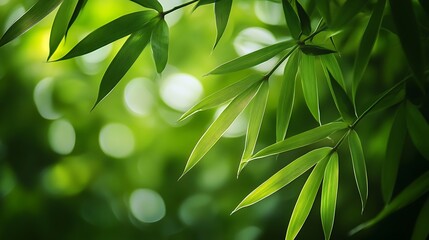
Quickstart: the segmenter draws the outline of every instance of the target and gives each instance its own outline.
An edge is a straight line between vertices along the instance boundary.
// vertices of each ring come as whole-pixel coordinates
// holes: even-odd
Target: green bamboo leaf
[[[427,139],[429,135],[429,126],[426,120],[422,114],[415,105],[408,101],[406,105],[407,114],[406,115],[407,127],[412,141],[414,145],[423,157],[427,160],[429,160],[429,149],[427,143]]]
[[[332,148],[328,147],[324,147],[311,151],[296,159],[276,173],[246,196],[242,201],[235,209],[232,213],[233,213],[241,209],[252,205],[271,195],[279,190],[300,176],[318,162],[327,157],[331,153]]]
[[[151,34],[153,28],[153,24],[149,24],[144,28],[130,35],[130,36],[119,51],[110,64],[105,72],[100,85],[99,90],[98,96],[93,108],[103,99],[109,94],[135,62],[141,53],[149,42]]]
[[[343,122],[332,122],[312,129],[296,135],[288,138],[280,142],[278,142],[263,149],[256,153],[249,161],[274,155],[281,153],[290,151],[301,147],[309,145],[324,139],[335,132],[349,128],[347,124]]]
[[[336,206],[337,199],[338,185],[339,177],[338,154],[337,152],[333,152],[325,169],[322,188],[321,201],[321,206],[320,210],[322,225],[324,232],[325,238],[326,240],[330,239],[331,234],[334,222]]]
[[[347,0],[343,6],[336,12],[339,13],[335,16],[333,21],[331,25],[331,29],[333,30],[337,30],[341,29],[348,23],[349,23],[352,18],[358,14],[363,7],[367,4],[368,0]]]
[[[295,44],[294,41],[288,40],[290,41],[285,41],[274,44],[237,58],[226,63],[216,68],[207,74],[220,74],[232,72],[242,70],[257,65],[266,61],[272,58],[286,49],[291,47]]]
[[[324,69],[329,87],[336,106],[341,116],[347,123],[352,124],[356,119],[355,108],[352,102],[347,94],[344,90],[333,77],[331,73],[328,70]]]
[[[244,151],[238,168],[237,177],[238,177],[241,171],[245,166],[252,155],[255,148],[263,118],[267,102],[268,101],[269,89],[268,81],[264,81],[260,89],[252,101],[250,113],[250,118],[247,130],[245,145]]]
[[[49,51],[48,60],[56,50],[62,40],[65,36],[69,26],[70,21],[71,21],[76,8],[78,4],[78,0],[65,0],[61,5],[55,17],[51,30],[49,45]]]
[[[186,164],[185,168],[181,177],[182,177],[193,167],[198,163],[201,159],[214,145],[242,111],[243,111],[257,93],[262,83],[255,83],[253,86],[246,90],[235,98],[225,109],[220,115],[210,126],[200,139],[194,148]]]
[[[320,46],[314,45],[302,45],[301,44],[300,49],[304,54],[314,56],[324,55],[334,53],[337,51],[329,49]]]
[[[156,10],[158,12],[163,12],[163,8],[161,4],[156,0],[130,0],[144,7]]]
[[[102,47],[141,29],[153,19],[157,16],[157,12],[150,10],[145,11],[141,11],[128,14],[120,17],[114,20],[99,28],[92,32],[81,41],[69,52],[63,57],[58,60],[63,60],[72,58],[83,55],[98,49]]]
[[[78,3],[75,9],[67,27],[66,34],[65,32],[65,37],[67,37],[68,32],[71,27],[84,8],[86,5],[88,1],[89,0],[78,0]]]
[[[232,0],[217,0],[215,3],[215,14],[216,20],[217,34],[215,43],[213,48],[215,48],[216,47],[224,32],[226,28],[230,14],[232,5]]]
[[[216,2],[218,0],[199,0],[196,5],[195,4],[194,10],[199,7],[205,5],[211,4]]]
[[[287,230],[286,236],[285,240],[293,240],[297,235],[304,224],[309,214],[312,207],[319,188],[323,178],[328,158],[324,157],[315,167],[304,185],[298,198],[292,213]]]
[[[415,224],[414,225],[413,233],[411,239],[412,240],[423,240],[428,239],[429,233],[429,227],[428,229],[429,223],[429,196],[426,200],[426,201],[422,207],[418,216]]]
[[[45,17],[59,5],[63,0],[39,0],[36,4],[31,7],[28,11],[15,22],[13,24],[5,33],[0,40],[0,47],[8,43],[13,40],[27,31]]]
[[[361,142],[358,135],[355,130],[351,130],[348,138],[349,142],[349,146],[352,162],[355,178],[362,204],[362,213],[365,207],[368,195],[368,186],[367,173],[364,155],[362,147]]]
[[[299,2],[300,1],[295,0],[296,5],[299,19],[300,20],[300,24],[303,34],[308,35],[311,33],[311,23],[310,18],[307,13],[303,7]]]
[[[305,54],[301,54],[300,69],[301,81],[304,98],[309,110],[318,123],[321,123],[320,118],[319,99],[318,95],[317,76],[315,70],[315,59],[313,56],[309,56]]]
[[[405,112],[405,106],[402,104],[397,110],[394,119],[390,132],[386,151],[386,155],[384,159],[384,163],[382,164],[381,181],[381,187],[383,199],[386,205],[390,202],[394,188],[398,171],[400,161],[402,153],[404,143],[406,135],[406,128],[403,127],[406,125]]]
[[[262,81],[263,77],[259,75],[251,75],[241,80],[222,89],[208,96],[195,105],[183,114],[178,121],[181,121],[192,115],[197,112],[207,110],[221,105],[225,103],[238,95],[247,89],[251,86],[258,81]]]
[[[370,227],[382,220],[386,217],[395,212],[412,203],[419,198],[428,192],[429,192],[429,172],[427,172],[415,180],[409,185],[395,198],[387,205],[383,209],[382,211],[378,213],[376,217],[366,222],[359,225],[350,231],[350,235],[356,234],[358,232],[362,230]]]
[[[291,117],[294,103],[295,93],[295,86],[299,60],[299,54],[294,52],[289,58],[287,62],[284,70],[283,79],[277,110],[276,129],[276,138],[277,142],[281,141],[285,138]]]
[[[346,90],[346,86],[342,72],[341,68],[334,54],[327,54],[323,55],[320,55],[320,59],[323,66],[323,67],[331,73],[333,77],[340,85],[345,92]]]
[[[320,14],[323,18],[327,24],[330,24],[331,20],[330,5],[330,0],[317,0],[319,1],[315,1],[316,5],[317,8]]]
[[[384,8],[386,4],[386,0],[378,0],[378,1],[373,11],[367,26],[360,42],[359,50],[357,52],[354,64],[352,88],[353,100],[355,97],[356,91],[368,64],[371,54],[371,52],[376,41],[381,24],[383,18],[383,14]]]
[[[153,57],[155,61],[157,72],[160,73],[165,69],[168,59],[169,36],[169,29],[167,24],[165,20],[161,19],[157,24],[154,29],[151,36],[151,42]]]
[[[289,2],[289,0],[282,0],[283,9],[287,25],[290,32],[293,38],[298,40],[300,36],[301,32],[300,22],[298,16],[292,6]]]

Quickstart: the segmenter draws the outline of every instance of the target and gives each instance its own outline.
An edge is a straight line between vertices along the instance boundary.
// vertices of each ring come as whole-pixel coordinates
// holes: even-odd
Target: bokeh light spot
[[[267,24],[274,25],[279,25],[284,24],[284,17],[281,3],[274,2],[270,1],[255,1],[255,3],[254,7],[255,13],[258,19]]]
[[[197,194],[199,195],[194,195],[188,198],[184,201],[180,207],[179,212],[179,217],[184,223],[188,225],[192,225],[197,224],[207,218],[208,211],[210,211],[212,203],[212,200],[210,196],[202,194]]]
[[[116,123],[111,123],[104,126],[100,132],[99,139],[99,143],[102,150],[106,155],[117,158],[124,158],[130,155],[134,151],[134,147],[135,143],[133,132],[126,126],[122,124]]]
[[[242,136],[246,133],[247,127],[247,117],[246,117],[244,112],[239,115],[225,132],[222,137],[229,138],[233,138]],[[216,118],[223,112],[226,107],[227,106],[223,106],[218,109],[215,114],[215,118]]]
[[[178,73],[169,75],[162,83],[160,90],[161,96],[163,100],[167,105],[176,110],[184,112],[194,105],[198,101],[201,96],[203,92],[203,88],[200,82],[194,77],[188,74]]]
[[[127,107],[132,113],[143,116],[148,115],[151,111],[154,105],[155,101],[153,94],[153,90],[154,88],[152,83],[149,79],[141,78],[135,78],[129,82],[125,88],[124,93],[124,100]]]
[[[156,222],[160,220],[165,216],[166,210],[165,206],[164,201],[160,195],[156,192],[152,190],[148,189],[137,189],[131,194],[129,202],[131,212],[136,219],[142,222],[147,223],[151,223]]]
[[[13,173],[11,169],[7,167],[1,167],[0,170],[0,197],[3,197],[10,193],[12,191],[16,184],[16,181]]]
[[[54,80],[51,78],[46,78],[42,80],[35,87],[33,96],[36,107],[39,113],[43,118],[52,120],[57,119],[61,117],[61,114],[57,112],[54,108],[52,99],[53,89]]]
[[[57,153],[65,155],[71,153],[74,149],[76,137],[74,127],[66,120],[57,120],[52,122],[50,126],[48,136],[49,134],[49,142],[52,149]]]

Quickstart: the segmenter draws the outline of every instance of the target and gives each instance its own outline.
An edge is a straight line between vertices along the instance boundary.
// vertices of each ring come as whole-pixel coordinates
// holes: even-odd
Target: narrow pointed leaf
[[[307,13],[303,7],[299,2],[300,1],[295,0],[296,5],[299,19],[300,20],[300,24],[303,34],[308,35],[311,33],[311,23],[310,18]]]
[[[386,151],[386,155],[382,166],[381,179],[381,187],[383,199],[386,205],[390,202],[394,189],[398,171],[400,161],[402,154],[403,147],[406,135],[406,129],[404,126],[406,125],[405,112],[405,106],[401,105],[397,110],[394,119],[390,132]]]
[[[97,99],[95,104],[93,108],[103,99],[109,94],[131,67],[149,42],[153,26],[147,26],[141,30],[130,35],[130,36],[119,51],[110,64],[105,72],[101,82]]]
[[[157,16],[157,12],[150,10],[146,10],[148,11],[143,11],[131,13],[120,17],[114,20],[99,28],[92,32],[81,41],[69,52],[63,57],[58,60],[63,60],[72,58],[83,55],[98,49],[102,47],[141,29],[153,19]]]
[[[334,100],[334,102],[341,116],[346,122],[350,124],[354,122],[356,119],[355,109],[353,104],[346,92],[344,90],[333,77],[331,73],[328,70],[324,69],[325,74],[326,74],[328,85],[329,87]]]
[[[352,88],[353,98],[354,98],[359,84],[365,71],[369,61],[373,47],[377,38],[383,17],[384,8],[386,4],[386,0],[378,0],[377,4],[376,4],[369,21],[364,33],[360,42],[359,50],[357,52],[354,65],[353,77]]]
[[[144,7],[148,8],[153,9],[159,12],[163,12],[163,8],[161,4],[156,0],[130,0]]]
[[[276,131],[276,138],[277,142],[281,141],[285,138],[291,117],[294,103],[295,93],[295,87],[297,71],[298,71],[299,55],[298,53],[293,53],[289,58],[286,64],[284,71],[282,85],[280,93],[278,106],[277,108]]]
[[[241,70],[255,66],[268,60],[290,47],[292,47],[295,43],[292,41],[283,41],[263,48],[230,61],[216,68],[207,74],[220,74],[232,72]]]
[[[222,89],[208,96],[195,105],[186,112],[180,117],[179,121],[183,120],[197,112],[207,110],[221,105],[225,103],[240,94],[251,86],[258,81],[262,81],[263,77],[258,75],[251,75],[241,80]]]
[[[331,20],[330,4],[330,0],[317,0],[316,2],[315,0],[316,6],[320,14],[323,18],[327,24],[330,24]]]
[[[334,54],[327,54],[325,55],[321,55],[320,58],[323,67],[331,73],[333,77],[344,90],[345,91],[346,91],[346,87],[344,79],[341,68]]]
[[[154,29],[152,33],[151,40],[152,51],[158,74],[159,73],[160,73],[165,69],[168,59],[169,37],[169,29],[167,24],[165,20],[161,19],[157,24]]]
[[[362,213],[365,207],[368,195],[368,185],[366,165],[363,151],[360,139],[356,131],[352,130],[348,137],[349,142],[349,146],[352,162],[354,173],[355,178],[362,204]]]
[[[343,28],[345,24],[349,23],[352,18],[358,14],[363,7],[367,4],[368,0],[347,0],[343,6],[336,12],[338,13],[335,17],[331,25],[331,29],[333,30],[337,30]]]
[[[78,0],[64,0],[60,6],[58,11],[55,17],[51,30],[49,45],[50,49],[48,59],[49,59],[58,47],[60,43],[65,36],[68,29],[68,27],[78,3]]]
[[[241,209],[242,208],[247,207],[256,203],[276,192],[300,176],[318,162],[325,158],[331,152],[332,148],[328,147],[317,149],[309,152],[298,158],[276,173],[249,194],[243,200],[236,208],[233,213]]]
[[[217,0],[215,3],[215,12],[216,22],[217,34],[215,43],[213,48],[215,48],[216,47],[224,32],[226,28],[229,18],[231,10],[232,4],[232,0]]]
[[[201,6],[211,4],[216,2],[218,0],[199,0],[196,5],[195,4],[194,10]]]
[[[35,5],[31,7],[28,11],[15,22],[12,25],[5,33],[0,40],[0,47],[8,43],[13,40],[27,31],[44,18],[60,4],[63,0],[39,0]]]
[[[322,181],[328,159],[326,157],[318,163],[309,176],[300,193],[291,216],[287,230],[286,236],[285,240],[293,240],[297,235],[304,224],[309,214],[312,207],[319,188]]]
[[[427,139],[429,135],[429,126],[421,112],[417,108],[416,106],[409,102],[407,102],[406,107],[407,111],[406,118],[408,131],[412,141],[414,145],[423,157],[427,160],[429,160],[429,148],[427,144]]]
[[[428,239],[429,235],[429,227],[428,229],[429,223],[429,196],[426,200],[426,201],[422,207],[415,223],[411,240],[424,240]]]
[[[333,122],[315,128],[307,131],[288,138],[280,142],[278,142],[263,149],[256,153],[249,161],[281,153],[286,152],[305,146],[309,145],[324,139],[333,133],[337,131],[344,130],[348,128],[347,124],[343,122]]]
[[[67,29],[65,34],[66,36],[68,32],[71,27],[82,11],[86,5],[88,1],[89,0],[78,0],[78,3],[75,9],[67,27]]]
[[[301,54],[300,69],[301,81],[303,92],[304,98],[308,108],[316,121],[320,123],[320,115],[319,102],[318,91],[317,76],[315,70],[315,64],[313,56],[309,56],[305,54]]]
[[[225,109],[219,116],[210,126],[200,139],[194,148],[188,160],[182,175],[183,176],[193,167],[198,163],[201,159],[214,145],[220,138],[238,116],[242,112],[257,93],[261,85],[260,83],[255,83],[254,85],[236,97]]]
[[[326,240],[330,239],[331,234],[334,222],[338,189],[339,173],[338,156],[338,152],[333,152],[325,169],[322,188],[321,201],[321,208],[320,210],[322,225],[324,232],[325,238]]]
[[[289,2],[289,0],[282,0],[283,9],[287,25],[289,30],[291,34],[294,39],[299,39],[301,32],[300,22],[298,16],[292,6]]]
[[[324,55],[334,53],[337,51],[333,50],[319,46],[315,45],[303,45],[299,47],[301,48],[300,49],[304,54],[314,56]]]

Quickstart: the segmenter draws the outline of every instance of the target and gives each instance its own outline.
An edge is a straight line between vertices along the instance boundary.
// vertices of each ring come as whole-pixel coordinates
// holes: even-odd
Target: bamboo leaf
[[[67,27],[67,30],[65,34],[67,37],[67,34],[69,30],[75,21],[86,5],[88,1],[89,0],[78,0],[78,3],[75,9]]]
[[[292,6],[289,2],[288,0],[282,0],[283,9],[287,25],[290,32],[293,38],[298,40],[301,33],[300,22],[298,16]]]
[[[328,0],[317,0],[319,1],[315,1],[316,5],[317,8],[320,14],[323,18],[327,24],[330,24],[331,20],[330,5],[330,1]]]
[[[196,5],[195,4],[194,10],[199,7],[203,5],[211,4],[216,2],[218,0],[199,0]]]
[[[305,54],[301,54],[300,68],[301,80],[304,98],[309,110],[318,123],[321,123],[320,118],[319,99],[318,95],[317,76],[315,70],[315,66],[314,57]]]
[[[381,24],[383,18],[383,14],[384,8],[386,4],[386,0],[378,0],[378,1],[373,11],[367,26],[360,42],[359,50],[357,52],[354,64],[352,88],[353,100],[355,97],[356,91],[368,64],[371,54],[371,52],[376,41]]]
[[[418,216],[415,224],[414,225],[413,233],[411,239],[412,240],[424,240],[428,238],[429,234],[429,227],[428,229],[429,223],[429,196],[426,200],[426,201],[422,207]]]
[[[367,173],[364,155],[360,139],[356,131],[352,130],[348,138],[349,142],[349,146],[352,162],[355,178],[362,204],[362,213],[365,207],[368,195],[368,186]]]
[[[303,187],[296,203],[289,222],[286,235],[286,240],[293,240],[297,235],[302,227],[308,216],[312,207],[319,188],[322,181],[328,158],[327,160],[326,156],[323,160],[318,163],[311,173]]]
[[[286,152],[305,146],[312,144],[326,138],[333,133],[337,131],[344,130],[348,128],[347,124],[343,122],[332,122],[309,130],[288,138],[280,142],[278,142],[263,149],[256,153],[249,161],[281,153]]]
[[[332,148],[328,147],[324,147],[309,152],[298,158],[276,173],[246,196],[233,212],[233,213],[241,209],[252,205],[271,195],[279,190],[300,176],[318,162],[325,158],[331,152]]]
[[[5,33],[0,40],[0,47],[8,43],[13,40],[27,31],[44,18],[60,4],[63,0],[39,0],[36,4],[31,7],[28,11],[15,22],[12,25]]]
[[[220,74],[232,72],[242,70],[257,65],[266,61],[272,58],[286,49],[293,46],[295,43],[291,40],[285,41],[274,44],[237,58],[226,63],[216,68],[207,74]]]
[[[200,139],[194,148],[188,160],[183,173],[181,177],[182,177],[193,167],[198,163],[201,159],[213,146],[220,138],[237,117],[246,107],[257,93],[262,83],[255,83],[253,86],[246,90],[235,98],[225,109],[220,115],[210,126]]]
[[[328,85],[329,87],[336,106],[341,115],[342,119],[344,119],[347,123],[351,124],[352,123],[356,120],[355,108],[352,102],[347,94],[344,90],[333,77],[331,73],[328,70],[324,69],[324,71],[327,76]]]
[[[333,54],[324,54],[326,55],[321,55],[320,58],[322,64],[324,68],[330,72],[335,80],[339,83],[343,90],[346,91],[346,86],[342,72],[338,62],[336,58]]]
[[[412,141],[414,145],[423,157],[427,160],[429,160],[429,149],[427,143],[427,139],[429,135],[429,126],[421,112],[417,108],[417,107],[410,102],[407,102],[406,107],[407,112],[406,117],[408,131],[410,135]]]
[[[163,8],[161,4],[156,0],[131,0],[131,1],[136,3],[144,7],[156,10],[158,12],[163,12]]]
[[[161,19],[157,24],[154,29],[151,36],[151,43],[153,56],[156,66],[158,74],[159,73],[160,73],[165,69],[168,59],[169,37],[169,29],[167,24],[165,20]]]
[[[338,152],[333,152],[325,169],[322,188],[321,201],[321,219],[325,237],[326,240],[330,239],[331,234],[334,222],[336,206],[338,189],[339,174],[338,157]]]
[[[99,28],[92,32],[81,41],[69,52],[63,57],[58,60],[63,60],[72,58],[83,55],[98,49],[102,47],[141,29],[153,19],[157,16],[157,12],[150,10],[146,10],[148,11],[143,11],[131,13],[120,17],[114,20]]]
[[[311,23],[310,18],[307,13],[303,7],[299,2],[300,1],[295,0],[296,5],[299,19],[300,20],[300,24],[303,34],[308,35],[311,33]]]
[[[294,103],[295,93],[295,86],[299,60],[299,54],[294,52],[289,58],[286,64],[284,71],[282,85],[280,93],[279,101],[277,109],[276,130],[276,138],[277,142],[281,141],[285,138],[291,117]]]
[[[386,205],[390,202],[393,192],[397,176],[398,170],[403,148],[404,143],[406,135],[406,128],[403,127],[406,125],[405,112],[405,106],[401,105],[397,110],[394,119],[390,132],[386,152],[386,156],[382,165],[381,180],[381,187],[383,199]]]
[[[331,29],[334,30],[338,30],[343,28],[345,24],[349,23],[352,18],[358,14],[363,7],[367,4],[368,0],[347,0],[343,6],[336,12],[338,13],[335,17],[331,25]]]
[[[300,49],[304,54],[314,56],[324,55],[334,53],[337,51],[329,49],[320,46],[314,45],[302,45],[301,44]]]
[[[222,89],[208,96],[195,105],[186,112],[180,117],[179,121],[183,120],[197,112],[207,110],[221,105],[225,103],[238,95],[247,89],[251,86],[258,81],[262,81],[263,77],[259,75],[251,75],[241,80]]]
[[[217,34],[215,43],[213,48],[215,48],[216,47],[224,32],[226,28],[230,14],[232,5],[232,0],[217,0],[215,3],[215,14],[216,20]]]

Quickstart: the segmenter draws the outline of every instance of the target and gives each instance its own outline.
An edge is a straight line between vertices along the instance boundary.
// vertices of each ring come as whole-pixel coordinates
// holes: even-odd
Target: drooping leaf
[[[355,130],[351,130],[348,138],[349,142],[349,146],[352,162],[354,173],[355,178],[361,200],[362,206],[362,213],[365,207],[368,195],[368,186],[367,173],[365,159],[362,147],[361,142],[358,135]]]
[[[75,21],[82,11],[86,5],[88,1],[89,0],[78,0],[78,3],[75,9],[67,27],[67,29],[65,34],[67,37],[67,34],[69,30]]]
[[[317,76],[315,70],[315,61],[314,63],[315,58],[313,56],[309,56],[305,54],[301,54],[300,69],[301,80],[303,93],[305,101],[311,113],[317,122],[321,123],[320,118],[319,100],[318,91]]]
[[[325,170],[327,163],[328,159],[326,156],[315,167],[304,185],[298,198],[292,213],[287,230],[286,236],[285,240],[292,240],[296,237],[303,225],[309,214],[312,207],[319,188],[322,181]]]
[[[300,20],[300,24],[303,34],[308,35],[311,33],[311,23],[310,18],[307,13],[303,7],[299,2],[300,1],[295,0],[296,5],[299,19]]]
[[[253,86],[246,90],[235,98],[225,109],[214,122],[213,122],[200,139],[194,148],[186,164],[185,168],[181,177],[185,175],[190,169],[198,163],[201,159],[214,145],[233,122],[238,116],[246,107],[257,93],[262,83],[255,83]]]
[[[322,188],[320,214],[325,237],[326,240],[330,239],[331,234],[334,222],[336,206],[337,199],[338,185],[339,177],[338,154],[337,152],[333,152],[325,169]]]
[[[27,31],[45,17],[59,5],[63,0],[39,0],[35,5],[31,7],[28,11],[15,22],[13,24],[5,33],[0,40],[0,47],[8,43],[13,40]]]
[[[320,14],[323,18],[327,24],[330,24],[331,20],[330,5],[330,0],[317,0],[316,2],[315,0],[316,6]]]
[[[151,34],[153,28],[153,24],[149,24],[144,28],[130,35],[130,36],[121,48],[108,67],[101,81],[98,96],[93,108],[103,99],[109,94],[131,67],[149,42]]]
[[[301,147],[306,146],[324,139],[335,132],[349,128],[347,124],[343,122],[332,122],[312,129],[293,136],[285,139],[285,140],[276,143],[265,148],[256,153],[249,161],[281,153],[290,151]]]
[[[63,57],[58,60],[63,60],[72,58],[83,55],[98,49],[102,47],[128,35],[141,29],[153,19],[157,16],[157,12],[150,10],[146,10],[148,11],[143,11],[131,13],[120,17],[114,20],[99,28],[92,32],[81,41]]]
[[[301,32],[300,22],[298,16],[292,6],[289,2],[289,0],[282,0],[282,4],[285,17],[288,28],[291,34],[294,39],[299,39]]]
[[[386,0],[378,0],[378,1],[373,11],[367,26],[360,42],[359,50],[357,52],[354,64],[353,78],[352,87],[352,98],[354,99],[359,84],[365,71],[369,61],[373,47],[377,38],[383,17],[384,8],[386,4]]]
[[[317,149],[309,152],[298,158],[276,173],[245,197],[242,201],[236,208],[233,213],[241,209],[242,208],[247,207],[256,203],[276,192],[300,176],[318,162],[325,158],[331,152],[332,148],[328,147]]]
[[[276,129],[276,140],[277,142],[281,141],[285,138],[291,117],[294,103],[295,93],[295,87],[297,71],[298,71],[299,55],[298,53],[293,53],[289,58],[285,66],[282,83],[277,110]]]
[[[304,54],[313,56],[324,55],[334,53],[337,51],[333,50],[319,46],[315,45],[307,45],[309,44],[300,46],[300,49]]]
[[[257,65],[266,61],[272,58],[283,51],[295,44],[294,42],[289,40],[290,41],[285,41],[274,44],[237,58],[226,63],[221,65],[207,74],[220,74],[232,72],[242,70]]]
[[[411,239],[412,240],[424,240],[428,238],[429,234],[429,227],[428,229],[429,223],[429,196],[426,200],[426,201],[422,207],[418,216],[415,224],[414,225],[413,233]]]
[[[335,16],[331,25],[331,29],[334,30],[338,30],[343,28],[345,24],[349,23],[352,18],[358,14],[363,7],[367,4],[368,0],[347,0],[343,6],[336,12],[339,13]]]
[[[414,145],[423,157],[427,160],[429,160],[429,148],[427,144],[427,140],[429,135],[429,126],[426,120],[422,114],[415,105],[414,106],[411,102],[407,102],[406,107],[407,112],[406,117],[408,131],[412,141]]]
[[[351,100],[347,94],[344,90],[333,77],[331,73],[328,70],[324,69],[330,90],[334,100],[334,102],[343,119],[349,124],[353,123],[356,119],[355,108]]]
[[[154,29],[152,33],[151,40],[152,51],[158,74],[159,73],[160,73],[165,69],[168,59],[169,37],[169,28],[165,20],[161,19],[157,24]]]
[[[258,81],[262,81],[263,77],[259,75],[251,75],[247,77],[218,91],[208,96],[195,105],[187,111],[180,117],[179,121],[183,120],[197,112],[207,110],[221,105],[225,103],[240,94],[251,86]]]
[[[163,12],[163,8],[161,4],[156,0],[130,0],[144,7],[156,10],[158,12]]]
[[[397,110],[394,119],[390,132],[386,151],[386,155],[382,166],[381,179],[381,187],[383,199],[386,205],[390,202],[393,192],[395,184],[402,152],[403,147],[406,135],[406,129],[404,126],[406,125],[405,112],[405,106],[401,105]]]
[[[320,55],[320,59],[323,66],[323,67],[331,73],[333,77],[344,90],[344,91],[348,92],[346,90],[346,86],[342,72],[338,62],[334,54],[326,54],[324,55]]]
[[[260,89],[252,101],[249,121],[247,131],[244,151],[238,168],[237,177],[245,166],[252,155],[256,144],[262,122],[267,102],[269,93],[269,88],[268,81],[264,81]]]
[[[51,29],[49,45],[49,53],[48,60],[56,50],[62,40],[65,36],[68,29],[68,27],[76,8],[78,4],[78,0],[65,0],[60,6],[58,11],[56,15]]]
[[[215,43],[213,48],[215,48],[216,47],[224,32],[226,28],[231,10],[232,4],[232,0],[216,0],[215,5],[215,14],[216,20],[217,34]]]

